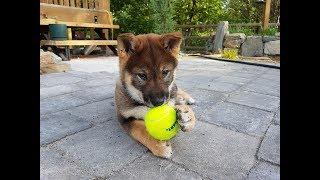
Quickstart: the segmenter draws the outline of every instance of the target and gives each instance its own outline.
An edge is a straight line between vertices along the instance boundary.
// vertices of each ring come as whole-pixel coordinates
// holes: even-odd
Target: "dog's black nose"
[[[156,106],[160,106],[161,105],[165,102],[166,98],[165,96],[161,97],[151,97],[150,99],[150,103],[151,101],[152,105]]]

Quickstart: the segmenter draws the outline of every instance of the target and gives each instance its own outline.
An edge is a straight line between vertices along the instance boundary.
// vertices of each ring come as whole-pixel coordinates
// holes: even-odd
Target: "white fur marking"
[[[132,85],[131,84],[127,84],[126,86],[127,90],[130,95],[131,98],[141,103],[144,103],[143,97],[141,92]]]
[[[145,114],[146,114],[149,109],[148,107],[144,106],[139,106],[135,107],[131,109],[125,111],[121,114],[126,118],[133,117],[139,119],[144,119]]]

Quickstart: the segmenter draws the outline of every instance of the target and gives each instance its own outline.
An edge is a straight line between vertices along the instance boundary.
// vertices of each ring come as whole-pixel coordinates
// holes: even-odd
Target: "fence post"
[[[228,31],[228,25],[229,25],[228,21],[223,21],[221,22],[220,22],[217,28],[214,39],[213,44],[213,53],[221,53],[221,52],[223,48],[223,40],[225,35]]]
[[[266,0],[265,4],[264,5],[263,20],[263,30],[266,30],[268,28],[269,24],[270,10],[271,4],[271,0]]]

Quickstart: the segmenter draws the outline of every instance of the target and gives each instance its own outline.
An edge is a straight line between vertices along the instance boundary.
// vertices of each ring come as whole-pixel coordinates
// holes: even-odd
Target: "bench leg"
[[[66,53],[66,57],[68,61],[71,59],[70,47],[68,46],[67,45],[65,49]]]

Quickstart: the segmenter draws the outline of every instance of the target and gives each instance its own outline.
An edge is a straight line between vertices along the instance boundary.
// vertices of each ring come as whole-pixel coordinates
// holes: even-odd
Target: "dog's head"
[[[170,33],[162,35],[152,34],[141,35],[135,36],[129,33],[122,34],[118,36],[118,45],[119,65],[121,81],[124,87],[125,87],[131,98],[150,107],[157,106],[167,102],[169,99],[170,93],[173,85],[175,72],[178,62],[177,60],[181,42],[181,33],[175,32],[177,33]]]

